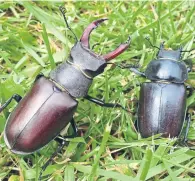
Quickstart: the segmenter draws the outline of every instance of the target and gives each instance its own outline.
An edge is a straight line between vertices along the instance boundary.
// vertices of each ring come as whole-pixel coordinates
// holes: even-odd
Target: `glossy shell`
[[[8,119],[6,126],[4,135],[5,141],[10,150],[15,153],[22,154],[28,154],[33,152],[41,148],[47,144],[58,135],[63,128],[71,121],[74,112],[77,106],[77,101],[73,99],[66,93],[59,90],[54,84],[54,83],[44,77],[37,80],[32,88],[28,93],[19,103]]]
[[[177,83],[184,83],[185,79],[186,81],[188,77],[188,73],[187,68],[184,62],[180,62],[172,60],[166,59],[166,58],[162,60],[154,60],[149,63],[145,72],[146,77],[149,79],[154,81],[163,80],[170,82]]]
[[[182,129],[183,123],[185,118],[186,104],[186,92],[184,84],[180,84],[150,83],[144,83],[141,87],[139,103],[138,114],[138,128],[140,133],[142,137],[148,137],[160,133],[162,133],[164,137],[177,137],[180,133]]]

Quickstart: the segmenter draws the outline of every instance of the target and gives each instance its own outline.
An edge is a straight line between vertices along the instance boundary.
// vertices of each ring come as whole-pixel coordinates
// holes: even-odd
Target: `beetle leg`
[[[187,113],[186,115],[186,119],[187,123],[184,137],[183,141],[184,145],[187,145],[188,147],[187,143],[188,139],[187,138],[188,134],[191,121],[191,117],[190,113]]]
[[[45,170],[50,164],[53,160],[53,158],[57,156],[57,155],[63,148],[67,143],[67,141],[63,140],[60,145],[56,150],[51,156],[47,162],[41,167],[41,171],[40,171],[38,180],[41,181],[42,179],[42,175]]]
[[[122,53],[129,47],[131,40],[130,35],[128,39],[125,43],[120,44],[120,46],[111,52],[102,56],[104,59],[104,60],[108,61],[115,58],[116,57]]]
[[[134,72],[136,74],[146,78],[146,77],[145,73],[139,71],[138,69],[134,68],[130,68],[130,71]]]
[[[72,136],[73,136],[73,138],[78,136],[78,129],[76,124],[73,118],[72,117],[71,124],[74,132]]]
[[[124,65],[126,64],[122,65],[124,64],[109,63],[106,63],[109,64],[111,64],[118,67],[122,69],[128,69],[136,74],[141,76],[145,78],[146,78],[146,77],[145,73],[141,72],[136,68],[140,67],[138,65],[128,64]]]
[[[106,103],[103,101],[96,98],[91,97],[91,96],[88,95],[84,97],[86,99],[94,103],[103,107],[112,108],[121,108],[126,111],[129,112],[129,110],[128,110],[121,105],[117,103],[116,104],[110,103]]]
[[[193,71],[192,70],[193,64],[191,59],[184,59],[186,60],[182,60],[188,65],[187,70],[189,72]]]
[[[137,68],[139,68],[139,65],[131,64],[124,64],[123,62],[119,64],[115,63],[114,63],[109,62],[105,64],[111,64],[120,68],[123,69]]]
[[[71,122],[70,122],[73,129],[73,134],[72,135],[64,136],[63,137],[63,138],[56,137],[54,140],[60,144],[62,144],[64,139],[70,138],[74,138],[78,136],[78,129],[75,122],[73,118],[72,118]]]
[[[138,129],[138,120],[136,119],[134,123],[134,126],[137,132]]]
[[[13,98],[17,103],[23,98],[20,96],[21,95],[15,94],[5,102],[0,108],[0,112],[2,112],[11,102]]]
[[[64,139],[70,138],[74,138],[78,136],[78,129],[76,124],[73,118],[72,118],[71,122],[70,122],[73,129],[73,134],[71,135],[63,136]]]
[[[80,41],[82,44],[83,45],[89,49],[90,48],[89,41],[90,35],[92,31],[93,30],[98,27],[98,25],[108,19],[106,18],[102,18],[104,19],[100,19],[95,21],[88,25],[88,26],[84,31],[80,40]]]
[[[190,97],[192,94],[194,90],[195,89],[190,86],[186,86],[186,88],[189,92],[187,96],[188,97]]]

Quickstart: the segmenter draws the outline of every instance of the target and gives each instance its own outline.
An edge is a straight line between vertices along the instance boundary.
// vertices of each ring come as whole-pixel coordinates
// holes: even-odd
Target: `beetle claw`
[[[103,55],[104,60],[108,61],[116,57],[125,51],[129,46],[131,41],[131,37],[129,36],[126,42],[119,45],[120,46],[111,52],[105,55]]]
[[[90,48],[89,41],[90,35],[93,30],[98,27],[99,24],[109,19],[105,18],[102,18],[102,19],[97,20],[93,22],[90,24],[89,25],[84,31],[84,33],[83,33],[81,38],[80,41],[82,44],[83,45],[89,49]],[[131,40],[130,36],[129,36],[126,42],[122,44],[117,48],[113,51],[107,54],[102,56],[106,62],[107,61],[108,61],[116,57],[126,50],[129,46]]]
[[[102,18],[102,19],[97,20],[93,22],[90,24],[89,25],[84,31],[80,40],[80,41],[83,45],[89,49],[90,48],[89,41],[90,35],[93,30],[98,27],[99,24],[109,19],[105,18]]]
[[[130,44],[131,40],[131,36],[129,36],[126,42],[128,44]]]

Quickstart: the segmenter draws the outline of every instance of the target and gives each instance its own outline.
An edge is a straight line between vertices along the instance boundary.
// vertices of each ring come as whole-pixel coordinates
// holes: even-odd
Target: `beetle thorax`
[[[104,59],[99,56],[98,56],[88,49],[82,46],[81,42],[77,42],[73,48],[71,50],[70,56],[67,61],[66,61],[60,65],[50,73],[50,75],[51,79],[62,86],[74,97],[83,97],[86,95],[94,77],[99,74],[103,72],[105,67],[106,67],[106,63]]]
[[[86,48],[79,42],[75,44],[75,45],[72,49],[70,55],[70,60],[73,64],[78,66],[87,74],[93,78],[94,77],[98,75],[103,72],[105,67],[106,67],[106,63],[104,59],[100,56],[99,56],[94,53],[89,49]]]
[[[151,80],[154,81],[166,81],[174,83],[184,83],[184,82],[188,77],[188,75],[187,68],[184,62],[178,61],[174,61],[167,58],[163,58],[165,59],[160,59],[154,60],[149,63],[147,68],[145,72],[146,77]]]

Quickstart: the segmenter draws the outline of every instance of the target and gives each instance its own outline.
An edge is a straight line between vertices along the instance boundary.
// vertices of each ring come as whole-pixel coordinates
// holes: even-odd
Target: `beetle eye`
[[[55,92],[62,92],[61,89],[56,86],[54,86],[53,89]]]

